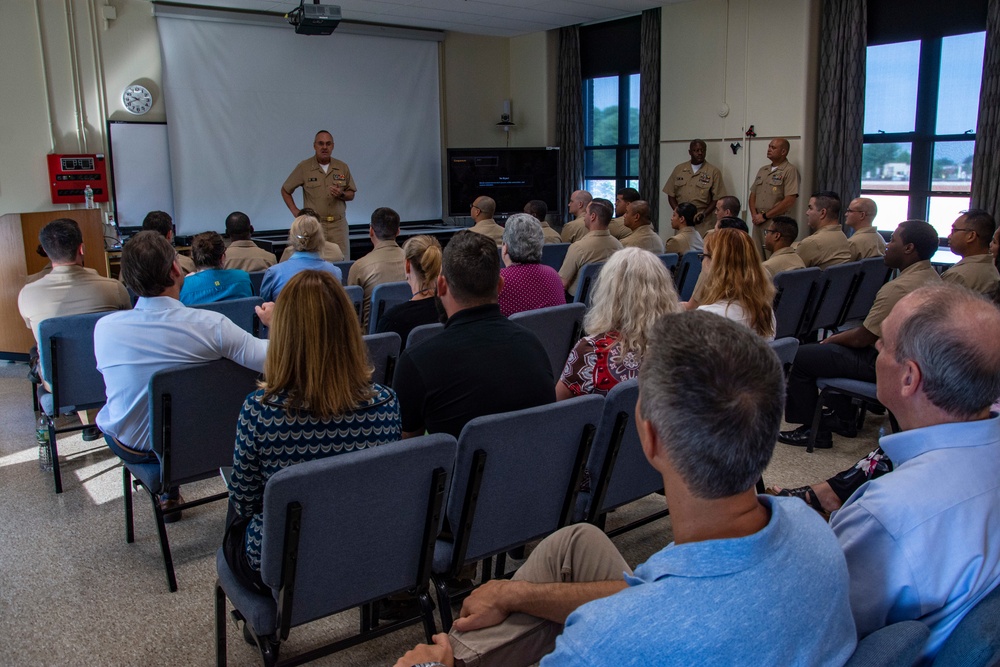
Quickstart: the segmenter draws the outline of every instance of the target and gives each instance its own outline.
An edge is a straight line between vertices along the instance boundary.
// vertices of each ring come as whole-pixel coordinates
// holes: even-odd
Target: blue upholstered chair
[[[364,289],[358,285],[352,285],[350,286],[345,286],[344,289],[353,306],[358,318],[359,326],[361,321],[362,321],[363,311]]]
[[[770,347],[776,354],[784,369],[793,364],[799,345],[798,338],[790,337],[778,338],[769,343]]]
[[[666,253],[657,255],[668,270],[673,275],[677,268],[680,258],[678,253]]]
[[[260,271],[249,272],[253,294],[259,296],[260,294],[263,277],[266,272],[264,269]]]
[[[775,296],[773,304],[776,323],[775,338],[803,336],[812,318],[812,310],[819,287],[819,280],[822,273],[819,268],[812,268],[784,271],[774,275]]]
[[[919,655],[929,635],[929,628],[919,621],[908,620],[892,624],[878,630],[862,639],[858,644],[853,654],[844,667],[911,667]]]
[[[831,266],[824,270],[819,280],[819,287],[816,305],[813,310],[811,322],[805,333],[821,330],[832,330],[839,326],[845,321],[846,309],[857,285],[861,262],[850,262]]]
[[[860,276],[857,282],[855,290],[847,309],[844,321],[861,321],[866,317],[874,302],[877,293],[888,279],[890,269],[885,265],[883,257],[875,257],[860,260]]]
[[[574,303],[580,303],[585,304],[589,309],[590,303],[591,295],[594,284],[605,262],[595,262],[581,266],[578,273],[576,292],[574,298]]]
[[[158,462],[138,464],[123,463],[123,484],[127,543],[134,542],[132,495],[134,477],[136,486],[141,485],[150,495],[170,592],[178,589],[161,506],[158,497],[173,487],[217,476],[221,466],[232,466],[238,417],[246,396],[255,390],[258,373],[224,358],[212,362],[182,365],[155,373],[149,383],[150,432]],[[171,513],[229,497],[226,491],[179,505]]]
[[[378,322],[386,311],[394,306],[410,300],[413,295],[411,287],[406,281],[383,283],[374,287],[371,296],[371,309],[370,307],[368,334],[376,333]]]
[[[1000,663],[1000,586],[995,586],[993,590],[981,599],[962,619],[942,646],[933,663],[934,667],[990,667]]]
[[[412,329],[408,335],[405,347],[409,348],[417,345],[441,332],[444,328],[444,324],[438,323],[433,323],[416,326]]]
[[[399,335],[393,331],[362,336],[368,349],[369,361],[374,367],[372,381],[386,386],[391,386],[395,368],[400,352],[401,340]]]
[[[49,448],[52,462],[55,493],[62,493],[62,484],[57,442],[57,435],[83,430],[87,425],[80,424],[56,428],[55,419],[60,415],[101,407],[106,401],[104,378],[98,370],[94,350],[94,329],[98,320],[113,311],[49,318],[39,323],[39,362],[41,378],[52,388],[51,394],[39,385],[38,392],[39,407],[47,422],[49,433]]]
[[[699,276],[701,272],[701,260],[697,251],[690,251],[684,254],[675,273],[675,281],[679,297],[681,301],[689,301],[692,295]]]
[[[548,535],[571,522],[576,498],[595,428],[604,400],[602,396],[588,395],[524,410],[480,417],[469,422],[460,433],[454,476],[446,505],[446,513],[451,536],[437,540],[434,552],[433,574],[439,601],[439,611],[445,631],[451,628],[451,598],[446,585],[465,565],[500,555]],[[488,578],[489,566],[484,565],[484,579]]]
[[[553,379],[558,379],[566,362],[569,352],[581,335],[583,321],[587,308],[583,303],[575,303],[566,304],[512,314],[509,319],[530,330],[537,336],[544,346],[552,367]]]
[[[338,267],[341,271],[342,277],[341,281],[343,286],[347,286],[348,284],[349,274],[350,270],[354,263],[354,260],[345,260],[337,262],[333,262],[334,266]]]
[[[541,264],[551,267],[557,271],[560,269],[571,244],[567,243],[554,243],[543,245],[542,251]]]
[[[246,634],[256,642],[265,665],[276,664],[281,644],[292,628],[355,607],[361,607],[361,633],[291,658],[289,665],[312,660],[422,620],[428,643],[436,630],[427,586],[435,537],[440,529],[443,503],[456,453],[456,439],[446,434],[437,434],[289,466],[268,479],[264,490],[261,577],[273,594],[261,595],[244,587],[229,568],[220,548],[216,560],[218,576],[215,594],[217,665],[226,665],[226,598],[233,602],[235,619],[246,623]],[[419,597],[421,616],[380,627],[378,619],[377,600],[406,590]]]
[[[220,313],[224,315],[245,331],[255,336],[259,334],[260,323],[255,311],[256,306],[263,304],[263,300],[258,296],[234,299],[196,305],[191,307]]]

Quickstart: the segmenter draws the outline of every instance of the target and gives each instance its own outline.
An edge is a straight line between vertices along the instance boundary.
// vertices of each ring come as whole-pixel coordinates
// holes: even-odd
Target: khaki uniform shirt
[[[265,270],[276,263],[276,259],[273,253],[258,247],[252,240],[238,240],[231,243],[226,251],[226,258],[223,269],[237,269],[249,272]]]
[[[720,170],[707,162],[703,162],[697,173],[693,171],[692,164],[688,161],[676,166],[665,183],[663,191],[666,195],[674,197],[680,203],[692,203],[696,208],[698,213],[704,213],[705,217],[697,226],[698,231],[703,233],[714,226],[716,221],[715,210],[708,210],[708,204],[726,195]]]
[[[838,225],[831,225],[821,228],[797,244],[795,250],[804,263],[806,267],[818,267],[824,269],[830,266],[851,261],[850,245],[846,236]]]
[[[777,274],[784,271],[797,270],[806,268],[805,264],[796,251],[789,247],[785,247],[772,253],[771,257],[763,262],[762,266],[772,279]]]
[[[1000,276],[990,253],[965,257],[941,275],[942,280],[963,286],[975,292],[983,294],[992,292],[1000,282]]]
[[[49,274],[23,287],[18,296],[18,307],[27,327],[31,329],[38,345],[38,324],[48,318],[131,308],[131,301],[125,286],[117,280],[100,276],[93,269],[72,265],[53,267]]]
[[[765,165],[758,170],[751,190],[755,197],[756,212],[765,213],[776,204],[787,196],[799,194],[799,175],[797,169],[786,160],[772,170],[771,164]]]
[[[502,240],[504,228],[499,225],[492,219],[486,219],[478,222],[468,230],[470,231],[481,234],[495,241],[498,247],[502,244]]]
[[[657,254],[661,254],[665,253],[665,243],[653,229],[652,225],[647,224],[640,226],[627,237],[621,241],[624,247],[637,247]]]
[[[350,268],[347,285],[360,285],[364,290],[363,313],[363,328],[367,331],[369,318],[371,293],[376,285],[389,282],[406,281],[404,264],[405,258],[403,251],[394,240],[378,240],[372,251],[355,262]]]
[[[911,265],[905,269],[894,279],[888,282],[878,291],[874,302],[862,325],[876,336],[881,337],[881,327],[882,323],[896,303],[906,295],[923,286],[940,283],[941,278],[932,267],[929,260],[922,260]]]
[[[851,261],[856,261],[867,258],[877,257],[881,257],[885,255],[886,244],[883,238],[874,227],[868,226],[857,231],[848,239],[851,255]]]
[[[345,257],[343,252],[338,244],[326,241],[320,253],[320,255],[323,260],[330,262],[335,262],[344,261]],[[287,260],[293,255],[295,251],[293,247],[289,244],[284,250],[279,262],[283,262]]]
[[[555,230],[545,221],[541,221],[545,244],[556,243],[561,243],[562,241],[560,233]]]
[[[611,235],[621,241],[631,235],[632,231],[625,225],[623,216],[611,220],[608,229]]]
[[[348,224],[346,218],[346,202],[342,199],[333,197],[329,192],[329,186],[336,185],[347,191],[357,191],[357,187],[349,168],[344,162],[332,158],[325,173],[314,155],[297,165],[282,186],[283,190],[290,194],[298,187],[303,187],[303,208],[310,208],[316,211],[327,241],[337,243],[343,252],[349,254]]]
[[[588,232],[582,216],[564,224],[561,234],[561,241],[567,243],[573,243],[583,238]]]
[[[570,246],[559,272],[560,277],[567,292],[575,297],[579,270],[585,264],[605,261],[616,251],[622,249],[622,243],[611,236],[607,230],[592,230],[583,238]]]
[[[186,275],[196,272],[196,266],[192,258],[186,255],[178,254],[176,258],[178,266],[183,270],[185,275]]]
[[[675,231],[674,235],[665,240],[665,252],[670,253],[678,253],[682,258],[685,253],[692,251],[702,252],[704,247],[703,240],[700,234],[692,227],[684,227]]]

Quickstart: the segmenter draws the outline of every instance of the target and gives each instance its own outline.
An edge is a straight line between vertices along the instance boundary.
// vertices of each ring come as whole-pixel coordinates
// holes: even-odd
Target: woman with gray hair
[[[301,215],[293,221],[289,234],[289,246],[295,250],[289,259],[269,268],[263,276],[260,295],[265,302],[275,301],[285,284],[298,272],[309,269],[325,271],[332,274],[338,281],[342,280],[342,271],[330,262],[322,259],[320,253],[324,247],[325,239],[322,228],[316,218],[308,215]]]
[[[503,283],[498,300],[502,314],[507,317],[514,313],[565,304],[565,295],[561,279],[554,268],[541,264],[542,248],[544,244],[544,233],[538,220],[529,214],[519,213],[509,217],[505,224],[501,248],[501,256],[505,266],[500,272]]]

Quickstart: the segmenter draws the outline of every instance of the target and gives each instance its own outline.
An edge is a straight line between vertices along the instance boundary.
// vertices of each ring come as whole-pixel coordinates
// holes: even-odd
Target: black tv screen
[[[526,203],[533,199],[544,200],[550,213],[558,214],[562,213],[562,199],[559,192],[559,149],[552,147],[534,148],[482,148],[448,149],[449,216],[469,216],[472,202],[479,196],[489,196],[497,202],[496,215],[522,212]]]

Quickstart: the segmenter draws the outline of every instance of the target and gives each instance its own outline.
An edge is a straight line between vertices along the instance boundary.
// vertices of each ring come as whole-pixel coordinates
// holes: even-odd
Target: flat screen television
[[[555,147],[533,148],[456,148],[447,150],[448,168],[449,206],[448,216],[468,216],[473,201],[479,196],[488,196],[494,199],[497,205],[496,214],[501,215],[522,212],[526,203],[533,199],[545,200],[550,214],[561,214],[563,198],[559,191],[559,149]]]

